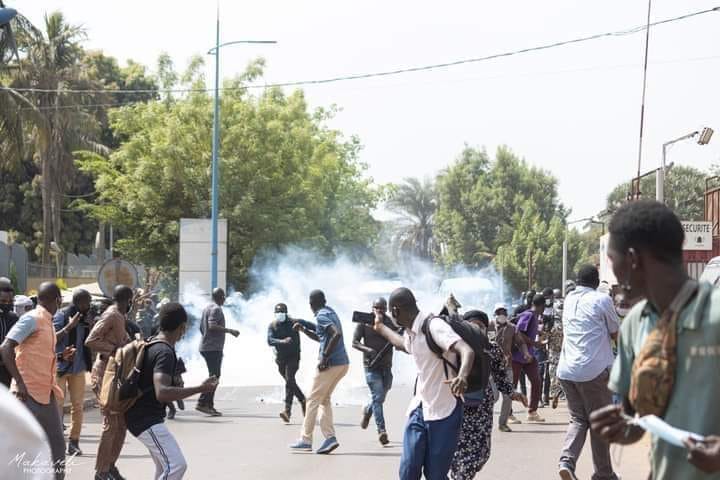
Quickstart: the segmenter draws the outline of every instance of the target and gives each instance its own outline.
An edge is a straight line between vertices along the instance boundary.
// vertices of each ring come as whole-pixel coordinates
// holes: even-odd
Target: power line
[[[347,75],[320,79],[282,82],[259,85],[249,85],[238,87],[224,87],[219,89],[225,91],[239,91],[251,89],[260,89],[276,87],[293,87],[311,85],[316,85],[397,75],[442,69],[467,64],[477,63],[491,60],[581,43],[608,37],[616,37],[625,36],[641,32],[653,27],[684,20],[709,13],[720,11],[720,6],[712,8],[694,12],[623,30],[608,32],[511,51],[479,57],[463,59],[430,65],[402,68],[386,71]],[[103,93],[112,94],[203,93],[215,90],[211,88],[198,89],[190,88],[166,89],[91,89],[65,90],[30,88],[15,88],[16,92],[47,93],[81,94]],[[0,87],[0,90],[11,90],[10,87]]]
[[[511,77],[513,78],[587,72],[623,69],[642,68],[636,64],[615,64],[611,65],[602,65],[544,71],[507,73],[485,76],[474,76],[442,81],[446,84],[471,81],[488,80]],[[55,106],[23,107],[16,110],[18,111],[57,110],[103,108],[113,108],[136,105],[144,103],[155,103],[160,100],[144,100],[128,100],[123,102],[111,103],[98,103],[90,104],[80,103]],[[650,65],[661,65],[720,60],[720,55],[710,56],[668,59],[649,62]],[[407,81],[402,83],[386,84],[372,87],[370,88],[390,87],[408,85]],[[421,83],[434,83],[434,81],[424,81]]]

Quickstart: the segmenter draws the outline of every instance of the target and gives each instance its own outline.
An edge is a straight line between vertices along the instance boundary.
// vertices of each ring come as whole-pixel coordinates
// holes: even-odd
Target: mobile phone
[[[352,318],[352,322],[364,324],[369,325],[373,325],[375,320],[375,315],[371,313],[362,312],[354,311]]]

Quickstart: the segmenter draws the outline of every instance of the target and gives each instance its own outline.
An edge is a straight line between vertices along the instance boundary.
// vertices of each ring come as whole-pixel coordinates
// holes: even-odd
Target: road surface
[[[338,479],[396,479],[401,450],[401,439],[405,410],[412,391],[407,387],[397,387],[390,392],[384,411],[392,444],[383,448],[377,441],[373,423],[367,431],[359,429],[360,403],[364,401],[367,391],[360,388],[346,395],[355,405],[341,405],[334,408],[337,435],[341,447],[329,456],[289,452],[287,446],[299,436],[301,420],[297,406],[291,425],[283,425],[278,416],[281,407],[279,387],[262,387],[221,388],[216,395],[216,407],[226,414],[221,418],[208,418],[194,411],[195,400],[186,402],[188,410],[180,412],[176,420],[167,423],[178,440],[189,464],[185,478],[190,480],[285,479],[299,480]],[[548,421],[544,424],[525,424],[513,426],[514,433],[500,433],[494,425],[492,456],[485,468],[476,478],[541,480],[557,478],[556,466],[568,419],[567,411],[562,403],[557,410],[540,409]],[[73,459],[67,479],[91,479],[101,426],[99,410],[87,410],[81,444],[85,456]],[[154,466],[146,450],[135,438],[129,434],[117,467],[130,480],[153,479]],[[645,441],[633,447],[613,447],[612,452],[617,471],[625,480],[647,478],[648,471],[647,452],[648,445]],[[589,438],[577,472],[579,479],[590,479],[592,472]],[[318,426],[314,443],[317,449],[322,439]],[[524,419],[525,413],[521,407],[519,417]]]

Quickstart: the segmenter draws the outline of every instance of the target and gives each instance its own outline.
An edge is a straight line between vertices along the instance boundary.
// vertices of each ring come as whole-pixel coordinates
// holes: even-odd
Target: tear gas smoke
[[[490,313],[494,304],[501,301],[500,292],[510,290],[500,287],[500,278],[493,268],[473,272],[457,270],[452,281],[442,283],[444,275],[427,263],[419,260],[404,262],[398,275],[394,278],[379,274],[345,256],[329,262],[300,249],[291,249],[253,269],[251,277],[257,293],[250,296],[231,291],[224,307],[227,327],[241,331],[239,338],[226,337],[221,386],[270,386],[265,400],[280,402],[284,395],[284,383],[277,370],[272,349],[267,343],[267,329],[274,316],[274,306],[278,303],[286,303],[290,317],[314,321],[307,294],[315,288],[325,291],[328,305],[336,311],[342,323],[344,345],[350,358],[350,371],[340,384],[334,396],[336,403],[361,404],[366,401],[367,391],[357,389],[365,386],[362,353],[352,348],[352,338],[356,325],[351,322],[352,311],[370,311],[373,300],[380,296],[387,298],[394,288],[405,286],[413,290],[422,312],[438,312],[449,294],[453,292],[465,309],[480,308]],[[199,322],[195,322],[188,330],[185,340],[178,345],[178,354],[184,358],[188,367],[186,384],[196,384],[207,376],[206,364],[198,351],[200,339]],[[309,391],[318,359],[318,343],[301,334],[301,363],[296,379],[305,393]],[[393,372],[396,384],[412,385],[415,378],[415,367],[410,356],[396,351]],[[199,319],[203,309],[211,300],[198,288],[191,287],[182,292],[182,301],[194,319]]]

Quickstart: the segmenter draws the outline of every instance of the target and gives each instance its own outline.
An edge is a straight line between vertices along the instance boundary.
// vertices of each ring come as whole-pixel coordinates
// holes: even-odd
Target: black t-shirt
[[[174,348],[165,343],[157,343],[147,347],[138,382],[138,387],[143,394],[126,413],[127,428],[136,437],[152,426],[164,422],[165,414],[165,406],[156,399],[153,379],[154,373],[162,373],[174,377],[177,362]]]
[[[371,348],[375,351],[374,356],[364,352],[364,367],[369,368],[371,363],[375,361],[372,367],[373,371],[392,367],[393,353],[393,348],[385,338],[374,330],[372,325],[368,325],[360,323],[356,328],[353,339],[355,342],[364,343],[365,346]],[[386,314],[384,317],[384,325],[396,332],[400,330]],[[382,356],[376,360],[374,358],[382,352]]]

